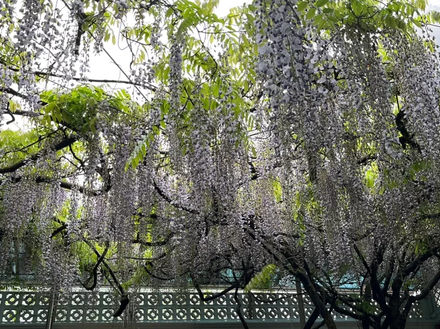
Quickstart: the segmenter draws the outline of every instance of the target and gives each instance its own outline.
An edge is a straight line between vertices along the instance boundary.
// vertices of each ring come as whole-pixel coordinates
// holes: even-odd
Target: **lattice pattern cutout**
[[[433,292],[434,310],[432,314],[432,316],[433,318],[438,317],[440,318],[440,287],[438,287],[433,290]]]
[[[436,306],[440,308],[440,287],[438,288],[433,290],[434,298]]]
[[[422,311],[420,307],[419,302],[415,302],[412,307],[410,312],[409,313],[408,318],[411,319],[421,319],[423,318]]]
[[[194,293],[170,292],[140,292],[131,298],[136,299],[136,305],[131,309],[131,316],[137,323],[150,322],[213,322],[240,321],[236,309],[237,305],[233,294],[228,294],[212,301],[202,302],[198,294]],[[82,292],[75,292],[59,298],[55,315],[57,323],[97,323],[122,322],[122,316],[116,319],[112,316],[119,305],[119,299],[111,293],[103,291],[98,293]],[[49,293],[27,291],[17,292],[0,291],[0,324],[29,324],[44,323],[48,314],[49,300]],[[299,319],[298,301],[295,295],[270,293],[258,293],[253,296],[242,292],[239,296],[243,314],[248,320],[263,321],[294,321]],[[410,319],[420,319],[422,315],[420,306],[415,304],[410,315]],[[306,318],[311,315],[313,308],[308,297],[304,296]],[[339,321],[346,321],[351,319],[335,314],[335,319]],[[436,303],[440,306],[440,291],[435,292]]]
[[[17,324],[29,324],[41,322],[46,322],[47,310],[49,303],[48,295],[44,293],[26,292],[15,292],[2,291],[0,294],[0,323]]]

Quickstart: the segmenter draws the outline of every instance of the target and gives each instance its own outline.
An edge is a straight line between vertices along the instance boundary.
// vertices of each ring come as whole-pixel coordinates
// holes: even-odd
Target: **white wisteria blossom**
[[[135,300],[139,287],[195,289],[204,301],[235,290],[238,317],[247,329],[246,313],[241,307],[238,291],[299,285],[308,294],[315,308],[304,325],[309,329],[320,316],[328,328],[336,328],[335,313],[358,319],[364,328],[403,328],[413,305],[439,288],[440,274],[440,75],[438,55],[428,27],[440,17],[439,13],[423,13],[425,1],[335,1],[257,0],[221,18],[213,11],[219,1],[46,0],[4,1],[0,11],[0,102],[2,119],[0,141],[0,272],[2,279],[34,280],[58,294],[68,294],[75,285],[92,292],[110,285],[121,302],[113,316],[120,317]],[[120,72],[119,79],[92,78],[94,56],[106,56]],[[20,117],[26,118],[28,128],[17,131],[8,126]],[[217,295],[211,296],[203,289],[216,284],[225,289]],[[118,46],[124,54],[119,62],[110,51]],[[341,293],[349,285],[353,294]]]

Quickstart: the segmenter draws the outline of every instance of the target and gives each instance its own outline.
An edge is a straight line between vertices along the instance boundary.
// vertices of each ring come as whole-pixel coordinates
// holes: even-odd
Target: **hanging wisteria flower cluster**
[[[120,317],[141,287],[195,288],[204,300],[203,286],[221,283],[226,291],[292,285],[292,277],[299,281],[328,328],[335,328],[333,311],[367,321],[371,327],[401,328],[413,303],[425,297],[440,282],[439,171],[440,152],[439,63],[430,38],[417,36],[413,25],[427,22],[409,15],[397,23],[398,13],[409,13],[408,7],[389,16],[387,5],[323,1],[259,0],[222,20],[212,12],[215,2],[167,1],[62,1],[62,8],[49,1],[30,0],[15,2],[7,0],[0,12],[0,21],[11,25],[0,32],[0,103],[3,119],[0,134],[0,275],[5,279],[26,273],[58,293],[66,293],[76,285],[92,292],[104,285],[112,287],[121,304],[113,314]],[[92,52],[108,57],[121,72],[119,80],[90,77]],[[127,63],[118,63],[107,48],[110,42],[127,52]],[[16,131],[7,128],[19,116],[26,118],[27,129]],[[359,289],[359,297],[341,295],[338,289],[349,284]]]

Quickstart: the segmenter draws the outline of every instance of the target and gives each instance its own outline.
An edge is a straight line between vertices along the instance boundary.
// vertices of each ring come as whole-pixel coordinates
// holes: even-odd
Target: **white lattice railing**
[[[440,318],[440,287],[438,287],[433,290],[434,304],[434,309],[433,316],[436,316]]]
[[[189,292],[145,291],[136,294],[130,298],[136,298],[136,303],[130,303],[133,320],[138,323],[147,322],[210,322],[239,321],[233,293],[228,294],[209,302],[202,302],[198,294]],[[96,293],[85,292],[81,291],[68,294],[59,298],[55,313],[55,323],[99,323],[118,322],[122,321],[122,317],[114,319],[113,315],[118,306],[118,300],[111,292],[103,291]],[[0,325],[29,324],[45,323],[47,317],[50,301],[50,292],[20,291],[0,291]],[[298,302],[294,293],[256,293],[255,298],[246,293],[240,293],[239,297],[245,317],[251,321],[265,321],[290,322],[299,321]],[[413,309],[410,318],[415,319],[422,319],[423,315],[420,308],[417,304]],[[307,318],[313,310],[310,300],[305,296],[305,313]],[[336,315],[335,319],[339,321],[348,321],[346,317]]]

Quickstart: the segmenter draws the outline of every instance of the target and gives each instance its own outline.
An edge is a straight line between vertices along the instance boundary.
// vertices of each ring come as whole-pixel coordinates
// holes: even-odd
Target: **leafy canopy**
[[[122,301],[114,316],[122,315],[132,292],[140,286],[193,286],[205,301],[204,286],[217,283],[226,287],[222,294],[232,290],[291,287],[291,276],[300,282],[316,308],[308,326],[320,315],[328,328],[335,328],[332,311],[358,319],[374,328],[402,328],[413,304],[437,287],[440,279],[438,209],[440,144],[439,77],[438,57],[428,27],[440,17],[436,12],[425,13],[426,1],[329,1],[257,0],[246,6],[232,9],[226,17],[215,15],[217,0],[193,1],[30,0],[19,2],[4,0],[0,12],[0,105],[3,118],[0,135],[0,262],[5,278],[30,273],[36,281],[64,293],[77,284],[90,291],[109,283]],[[91,78],[90,57],[108,57],[120,71],[120,79]],[[351,296],[338,293],[347,285],[359,290]],[[118,46],[124,54],[120,63],[111,53]],[[15,120],[27,127],[20,130],[9,129]]]

